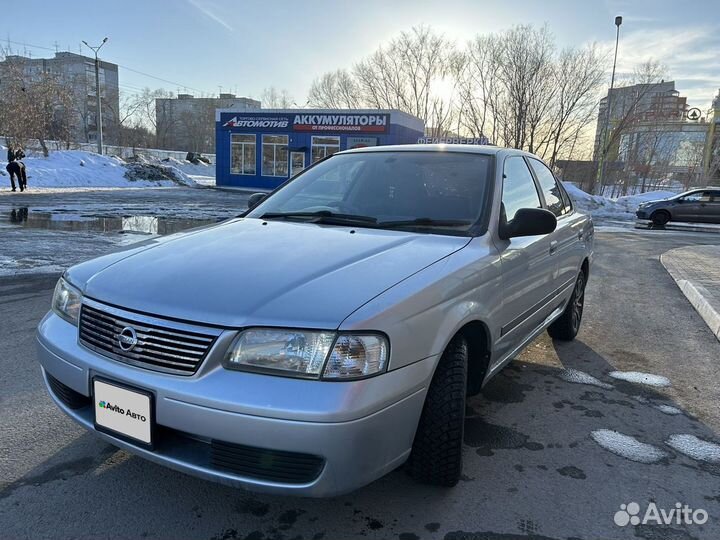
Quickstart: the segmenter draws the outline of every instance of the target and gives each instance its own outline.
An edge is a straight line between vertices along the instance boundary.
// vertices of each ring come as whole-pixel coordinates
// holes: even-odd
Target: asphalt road
[[[34,327],[47,309],[57,275],[30,275],[0,279],[0,538],[66,538],[321,539],[333,540],[354,537],[409,540],[423,538],[494,540],[581,538],[629,538],[687,540],[720,538],[720,465],[686,457],[665,444],[672,434],[688,434],[717,443],[720,439],[720,345],[659,263],[659,254],[677,246],[720,242],[709,235],[630,231],[598,234],[583,327],[575,343],[560,345],[542,336],[486,388],[484,394],[468,402],[464,480],[452,490],[418,485],[401,469],[354,493],[333,499],[319,500],[257,495],[199,480],[142,460],[97,440],[58,411],[44,390],[34,352]],[[632,502],[671,510],[677,502],[705,510],[710,518],[704,525],[616,525],[612,518],[622,505]],[[666,456],[653,464],[635,462],[606,450],[593,440],[592,431],[614,430],[660,449]],[[660,388],[620,381],[607,376],[611,370],[638,371],[668,377],[672,386]],[[601,386],[567,381],[568,368],[596,376]]]

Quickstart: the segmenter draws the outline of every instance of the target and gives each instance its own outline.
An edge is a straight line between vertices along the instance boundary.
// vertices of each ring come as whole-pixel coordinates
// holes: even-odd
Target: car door
[[[672,210],[673,221],[688,222],[695,222],[699,219],[701,207],[701,200],[703,195],[703,191],[696,191],[679,198]]]
[[[499,239],[497,245],[500,254],[503,294],[503,301],[500,313],[500,335],[496,343],[496,357],[498,365],[525,342],[528,336],[544,319],[549,313],[546,305],[548,296],[553,292],[555,277],[555,264],[550,253],[550,235],[537,235],[506,240]],[[542,204],[536,184],[525,160],[522,156],[508,156],[503,163],[503,185],[501,213],[510,223],[520,208],[541,208]]]
[[[710,192],[710,201],[706,205],[706,214],[708,217],[707,222],[710,223],[720,224],[720,190],[714,190]]]
[[[555,289],[559,297],[555,304],[562,304],[565,298],[562,293],[568,293],[575,282],[584,254],[582,242],[584,221],[580,216],[574,213],[569,199],[558,181],[548,167],[540,160],[533,158],[527,158],[539,186],[541,197],[544,207],[553,213],[557,219],[557,228],[550,236],[550,251],[556,266]]]
[[[695,221],[699,222],[710,223],[714,222],[713,215],[716,211],[714,200],[714,191],[703,191],[697,203],[697,207],[695,217]]]

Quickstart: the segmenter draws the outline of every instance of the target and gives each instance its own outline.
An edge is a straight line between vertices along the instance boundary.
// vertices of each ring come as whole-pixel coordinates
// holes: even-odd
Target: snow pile
[[[703,440],[693,435],[671,435],[666,442],[670,447],[683,454],[696,460],[714,462],[720,462],[720,445]]]
[[[615,431],[606,429],[602,429],[591,432],[592,437],[600,446],[616,455],[636,462],[649,464],[657,462],[666,457],[667,454],[655,446],[641,442],[631,436],[625,435]]]
[[[660,404],[653,406],[657,409],[665,414],[672,415],[676,415],[683,414],[681,410],[675,407],[669,405],[663,404]]]
[[[593,385],[605,389],[613,389],[612,385],[602,382],[596,378],[584,372],[573,369],[565,369],[560,372],[559,378],[572,383]]]
[[[131,169],[129,164],[117,157],[103,156],[90,152],[69,150],[51,152],[49,157],[26,157],[23,161],[27,167],[28,187],[31,191],[38,188],[71,188],[167,187],[179,185],[195,186],[196,184],[187,174],[171,166],[163,165],[159,169]],[[5,168],[8,162],[2,161],[0,165],[0,172],[4,174],[4,181],[0,180],[0,188],[9,187],[9,182]]]
[[[597,195],[593,195],[586,193],[570,182],[563,182],[563,185],[578,209],[582,212],[591,214],[594,217],[609,218],[625,220],[631,220],[635,219],[635,212],[640,203],[656,200],[660,200],[676,195],[676,192],[666,191],[652,191],[636,195],[626,196],[613,199]]]
[[[639,372],[633,372],[613,371],[608,374],[610,377],[621,380],[633,383],[659,387],[664,387],[672,385],[667,377]]]
[[[127,164],[124,177],[132,182],[143,181],[151,181],[160,183],[169,181],[178,184],[188,186],[196,186],[196,183],[187,174],[172,166],[136,162]]]

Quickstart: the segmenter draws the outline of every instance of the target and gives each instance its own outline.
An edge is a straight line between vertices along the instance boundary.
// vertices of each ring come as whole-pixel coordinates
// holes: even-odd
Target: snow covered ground
[[[199,184],[214,184],[214,166],[202,165],[194,165],[189,162],[181,162],[177,160],[163,161],[156,159],[141,158],[135,163],[128,163],[117,157],[102,156],[91,152],[70,150],[51,152],[48,158],[32,155],[23,159],[27,170],[28,190],[82,189],[132,188],[151,187],[169,187],[180,185],[195,187]],[[7,161],[0,161],[0,189],[10,187],[10,180],[5,168]],[[6,150],[3,146],[0,150],[0,157],[5,157]]]
[[[676,193],[671,191],[652,191],[637,195],[626,196],[613,199],[601,196],[588,194],[569,182],[563,182],[563,185],[579,209],[590,214],[595,218],[600,218],[627,221],[635,219],[635,212],[639,204],[647,201],[664,199],[676,195]]]

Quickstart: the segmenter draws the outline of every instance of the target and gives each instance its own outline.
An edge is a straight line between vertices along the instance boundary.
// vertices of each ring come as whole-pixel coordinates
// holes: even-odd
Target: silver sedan
[[[253,207],[241,217],[208,227],[154,241],[69,268],[57,284],[51,309],[38,326],[38,356],[50,396],[72,419],[111,443],[153,461],[201,477],[253,490],[312,496],[332,496],[359,488],[405,463],[417,480],[451,486],[460,479],[465,401],[546,328],[555,339],[574,339],[580,325],[592,254],[593,228],[590,218],[576,211],[561,185],[539,158],[521,151],[481,146],[410,145],[343,151],[308,168],[271,194],[252,197]]]

